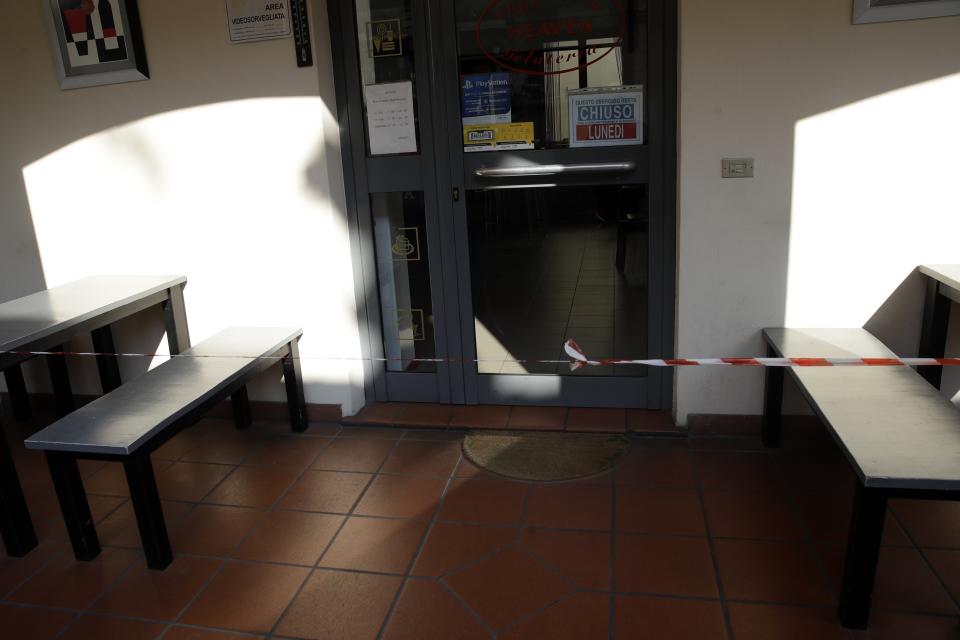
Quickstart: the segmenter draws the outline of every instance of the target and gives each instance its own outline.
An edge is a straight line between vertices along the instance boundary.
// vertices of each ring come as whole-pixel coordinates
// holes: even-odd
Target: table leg
[[[304,432],[308,427],[308,422],[298,346],[298,341],[294,340],[289,345],[290,354],[282,360],[282,365],[286,390],[288,408],[292,430],[296,432]]]
[[[242,430],[249,428],[252,423],[252,418],[247,389],[246,384],[231,395],[231,403],[233,411],[236,428]]]
[[[781,441],[782,423],[782,407],[785,369],[780,367],[765,367],[764,406],[762,420],[762,442],[765,447],[778,447]],[[777,357],[772,348],[768,347],[768,357]]]
[[[76,458],[70,453],[55,451],[47,451],[46,455],[53,482],[76,559],[87,561],[94,559],[101,550],[84,489]]]
[[[882,490],[867,488],[858,482],[854,500],[852,517],[848,537],[843,580],[839,601],[839,616],[843,627],[854,629],[866,629],[868,625],[872,596],[878,561],[887,503],[887,497]]]
[[[136,453],[124,459],[124,468],[128,484],[148,567],[155,570],[163,570],[172,562],[173,556],[163,515],[161,502],[149,454],[143,453]]]
[[[26,387],[22,369],[20,364],[14,364],[3,371],[7,389],[7,391],[14,417],[19,421],[30,420],[32,413],[29,396]]]
[[[163,303],[169,351],[172,356],[189,349],[191,345],[183,295],[183,287],[179,285],[168,289],[168,300]]]
[[[949,323],[951,301],[939,293],[939,283],[931,278],[927,278],[927,287],[924,304],[919,353],[919,357],[932,357],[937,358],[944,357]],[[931,384],[937,388],[941,388],[942,366],[923,366],[918,368],[918,372]]]
[[[50,354],[45,356],[47,363],[53,389],[58,417],[63,417],[75,410],[75,405],[70,382],[66,359],[62,353],[65,349],[61,344],[49,349]]]
[[[14,462],[5,433],[0,427],[0,529],[8,557],[22,557],[37,546],[37,539],[18,477]]]
[[[119,362],[110,326],[106,325],[92,331],[91,334],[94,351],[100,354],[111,354],[96,356],[96,360],[103,393],[106,394],[118,388],[122,383],[119,366]]]

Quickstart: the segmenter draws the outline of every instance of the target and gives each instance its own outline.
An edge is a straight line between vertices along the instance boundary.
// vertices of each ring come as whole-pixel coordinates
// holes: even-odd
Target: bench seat
[[[779,443],[782,420],[782,395],[785,370],[794,379],[809,404],[850,462],[859,480],[854,501],[840,602],[840,622],[850,628],[866,628],[888,497],[939,499],[960,499],[960,411],[914,370],[905,366],[840,366],[832,367],[812,367],[766,368],[763,440],[768,447]],[[865,329],[800,329],[768,328],[762,331],[771,357],[804,358],[856,357],[861,358],[893,358],[897,356]]]
[[[39,431],[24,442],[27,449],[44,450],[77,559],[88,560],[99,554],[100,548],[90,515],[77,465],[77,458],[118,460],[123,462],[149,566],[158,569],[166,568],[172,558],[149,454],[183,429],[195,423],[213,406],[231,396],[238,429],[250,426],[250,413],[245,384],[255,375],[280,362],[283,367],[291,425],[294,431],[305,431],[307,423],[299,360],[298,341],[303,332],[297,328],[264,328],[234,327],[223,331]]]
[[[960,414],[954,405],[908,366],[859,367],[793,367],[788,370],[811,407],[831,433],[866,487],[960,491]],[[764,336],[776,357],[847,357],[896,358],[894,354],[865,329],[778,329],[764,329]]]

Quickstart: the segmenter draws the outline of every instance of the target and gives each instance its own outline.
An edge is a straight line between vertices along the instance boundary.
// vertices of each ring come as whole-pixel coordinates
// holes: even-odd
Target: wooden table
[[[4,373],[14,414],[19,419],[30,417],[30,406],[20,364],[34,356],[24,352],[63,353],[66,340],[82,333],[91,332],[95,352],[109,354],[116,353],[110,327],[112,323],[155,305],[161,305],[164,310],[170,354],[177,354],[191,346],[182,293],[187,279],[182,276],[93,276],[0,304],[0,368]],[[0,429],[0,528],[9,556],[22,556],[36,545],[36,538],[5,436]],[[73,410],[74,403],[64,356],[46,355],[58,413],[62,416]],[[103,391],[107,393],[121,385],[117,356],[105,355],[96,357]]]
[[[921,265],[918,270],[927,277],[927,288],[924,305],[919,354],[920,357],[944,357],[952,302],[960,303],[960,265]],[[939,389],[941,385],[943,367],[935,366],[918,367],[919,373],[929,382]]]

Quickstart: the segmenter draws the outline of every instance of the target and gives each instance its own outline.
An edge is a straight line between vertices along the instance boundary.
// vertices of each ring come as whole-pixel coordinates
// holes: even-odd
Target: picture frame
[[[853,24],[862,24],[960,15],[960,0],[853,0]]]
[[[47,20],[59,86],[63,90],[145,80],[150,79],[137,0],[42,0]]]

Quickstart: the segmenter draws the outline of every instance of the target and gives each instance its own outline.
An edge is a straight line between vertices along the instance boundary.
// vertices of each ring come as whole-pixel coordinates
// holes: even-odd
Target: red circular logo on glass
[[[555,75],[575,71],[598,62],[620,46],[626,33],[627,22],[625,12],[619,0],[491,0],[478,17],[475,35],[480,51],[488,58],[504,69],[528,75]]]

